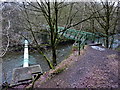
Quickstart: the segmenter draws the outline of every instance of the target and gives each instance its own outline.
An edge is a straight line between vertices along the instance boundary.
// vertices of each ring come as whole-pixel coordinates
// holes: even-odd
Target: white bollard
[[[24,60],[23,67],[28,67],[30,65],[28,64],[29,60],[28,49],[28,42],[29,41],[25,40],[25,44],[24,51]]]

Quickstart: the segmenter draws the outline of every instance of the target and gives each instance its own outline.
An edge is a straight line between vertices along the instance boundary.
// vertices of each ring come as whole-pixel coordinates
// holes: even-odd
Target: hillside
[[[107,49],[105,47],[105,50],[101,51],[91,47],[92,46],[87,46],[84,51],[84,54],[81,55],[77,57],[75,56],[71,58],[75,59],[74,60],[74,63],[73,63],[65,70],[61,73],[55,76],[54,77],[54,78],[47,80],[48,81],[41,84],[40,79],[35,83],[35,88],[84,88],[88,87],[92,88],[103,87],[107,88],[111,87],[116,88],[118,87],[118,79],[119,81],[118,74],[118,63],[120,59],[119,55],[120,53],[116,51]],[[44,78],[43,76],[40,78]],[[76,59],[73,58],[78,58]]]

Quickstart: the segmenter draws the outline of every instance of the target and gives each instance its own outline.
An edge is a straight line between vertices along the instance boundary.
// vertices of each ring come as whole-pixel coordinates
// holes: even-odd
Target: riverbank
[[[12,72],[14,68],[18,68],[23,66],[24,54],[24,52],[7,52],[6,54],[2,59],[3,63],[2,64],[2,71],[3,75],[2,79],[4,83],[5,81],[9,83],[10,85],[12,78]],[[32,52],[29,52],[29,64],[30,66],[34,65],[38,65],[38,63],[41,67],[44,73],[45,72],[49,70],[49,67],[46,61],[43,56],[36,51]],[[58,46],[57,51],[57,62],[58,64],[66,58],[68,57],[68,56],[71,52],[72,44],[65,44],[67,45],[62,45]],[[46,56],[50,59],[51,59],[51,55],[52,55],[50,48],[49,50],[48,48],[46,52],[44,52]]]
[[[79,56],[76,55],[77,51],[73,52],[75,53],[69,56],[68,61],[67,60],[62,62],[59,67],[58,65],[55,70],[51,70],[48,72],[47,72],[42,76],[35,82],[34,88],[118,88],[119,79],[118,70],[118,63],[120,59],[120,55],[119,57],[120,52],[114,51],[116,50],[105,49],[104,51],[100,51],[92,48],[90,46],[86,46],[88,47],[85,47],[84,51],[82,51],[83,53]],[[57,74],[54,72],[58,71],[61,72]],[[61,69],[64,67],[65,66],[65,69]],[[68,66],[67,68],[66,66],[67,64]],[[31,86],[30,84],[29,87]],[[65,63],[66,61],[66,65]]]
[[[77,60],[78,56],[78,52],[77,51],[73,51],[73,53],[72,51],[70,55],[65,58],[67,59],[65,59],[55,67],[56,68],[52,70],[52,69],[46,72],[44,72],[44,74],[39,78],[38,82],[41,83],[41,84],[48,81],[48,80],[53,78],[57,75],[58,75],[69,68],[74,62],[75,64],[74,60]],[[26,88],[26,86],[29,86],[27,88],[29,88],[33,85],[31,84],[29,85],[27,84],[23,85],[21,85],[13,88]],[[85,51],[86,50],[82,50],[81,53],[81,55],[83,55]],[[74,58],[74,56],[75,56],[75,57]],[[39,81],[40,81],[41,82],[39,82]]]

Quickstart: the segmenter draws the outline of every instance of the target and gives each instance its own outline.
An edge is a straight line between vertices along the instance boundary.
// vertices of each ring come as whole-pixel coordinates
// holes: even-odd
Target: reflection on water
[[[24,58],[23,53],[10,53],[6,55],[3,59],[3,82],[6,81],[10,83],[12,79],[12,72],[14,68],[21,67],[23,66],[23,60]],[[37,52],[35,53],[30,53],[29,56],[29,64],[32,65],[40,64],[41,68],[42,68],[43,72],[46,71],[50,70],[49,69],[48,65],[46,61],[43,57],[43,56],[37,53]],[[67,57],[65,56],[68,56],[69,55],[71,50],[72,44],[71,45],[67,45],[61,46],[57,49],[57,55],[58,53],[57,58],[57,62],[59,63]],[[51,57],[51,53],[49,49],[46,53],[46,54],[50,59]]]

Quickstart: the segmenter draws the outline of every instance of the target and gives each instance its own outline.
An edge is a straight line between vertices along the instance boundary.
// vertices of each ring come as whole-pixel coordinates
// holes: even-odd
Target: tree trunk
[[[106,43],[105,47],[108,48],[109,48],[109,37],[107,36],[105,41]]]
[[[109,34],[110,22],[110,11],[109,2],[106,2],[106,11],[107,9],[106,14],[106,27],[105,31],[107,36],[106,37],[106,48],[109,48]]]
[[[53,57],[52,55],[53,62],[53,66],[56,66],[57,65],[56,56],[56,49],[54,45],[52,48],[52,53]]]

